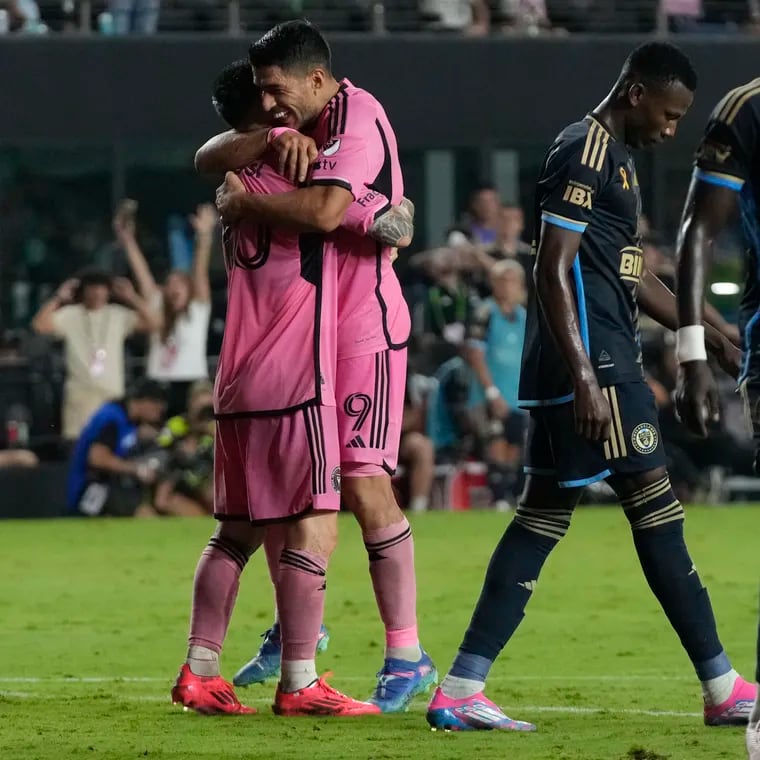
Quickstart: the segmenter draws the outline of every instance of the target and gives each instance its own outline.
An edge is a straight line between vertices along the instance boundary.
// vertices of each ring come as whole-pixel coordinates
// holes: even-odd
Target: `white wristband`
[[[485,396],[488,401],[493,401],[500,397],[500,391],[496,386],[492,385],[485,389]]]
[[[707,361],[707,356],[704,338],[704,327],[701,325],[689,325],[678,329],[676,333],[676,356],[677,360],[680,364],[693,361]]]

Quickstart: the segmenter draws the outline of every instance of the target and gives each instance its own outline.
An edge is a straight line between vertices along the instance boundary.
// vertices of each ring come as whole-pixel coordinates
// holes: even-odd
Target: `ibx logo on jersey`
[[[341,142],[340,137],[332,140],[325,145],[322,150],[322,156],[331,156],[337,153],[340,147]]]
[[[568,184],[563,195],[563,200],[586,209],[592,209],[592,189],[588,186],[571,180]]]

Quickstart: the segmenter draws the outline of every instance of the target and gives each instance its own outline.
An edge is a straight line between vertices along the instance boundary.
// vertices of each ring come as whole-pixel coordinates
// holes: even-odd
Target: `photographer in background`
[[[213,385],[208,381],[198,381],[190,388],[187,406],[187,414],[170,417],[157,440],[157,445],[169,455],[154,494],[153,507],[157,515],[174,516],[186,516],[207,515],[213,513],[213,450],[214,446]]]
[[[125,398],[105,403],[86,424],[76,445],[71,463],[67,491],[68,508],[71,512],[86,516],[139,516],[145,486],[156,481],[158,460],[139,455],[154,441],[165,416],[166,406],[165,391],[161,385],[149,380],[143,380],[136,383]]]
[[[123,397],[125,390],[124,342],[133,331],[149,332],[157,327],[157,322],[146,301],[138,296],[129,280],[125,278],[111,278],[106,272],[86,271],[77,279],[70,279],[63,283],[51,299],[44,303],[32,321],[32,327],[37,333],[60,338],[64,340],[66,376],[63,405],[63,437],[70,442],[76,440],[89,418],[107,400]],[[110,302],[113,297],[127,306]]]
[[[155,326],[151,332],[146,374],[149,378],[169,384],[169,414],[173,416],[184,412],[189,388],[195,381],[208,379],[207,352],[207,337],[211,313],[211,293],[209,275],[209,266],[214,232],[218,224],[219,216],[213,204],[200,205],[189,220],[194,232],[194,249],[191,275],[181,270],[172,270],[161,287],[157,284],[137,240],[136,233],[137,202],[127,199],[119,205],[112,224],[118,241],[124,250],[141,295],[153,310]]]

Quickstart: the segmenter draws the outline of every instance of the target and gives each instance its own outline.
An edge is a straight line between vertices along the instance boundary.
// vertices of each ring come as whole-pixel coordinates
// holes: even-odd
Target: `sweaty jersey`
[[[729,92],[718,104],[711,115],[695,158],[695,177],[700,181],[729,188],[739,193],[742,229],[748,257],[745,286],[740,309],[740,325],[748,342],[755,345],[760,337],[756,326],[760,320],[760,77]]]
[[[642,378],[636,295],[643,269],[643,260],[637,228],[641,206],[640,193],[633,160],[627,148],[616,140],[593,115],[564,128],[545,156],[536,188],[534,253],[539,248],[542,222],[583,233],[571,274],[582,339],[601,387]],[[529,300],[519,390],[519,406],[528,407],[564,403],[573,398],[573,385],[569,371],[549,329],[543,310],[553,308],[552,304],[540,304],[535,292]]]
[[[322,112],[311,134],[320,150],[310,175],[311,185],[337,185],[351,192],[358,206],[376,209],[375,216],[385,210],[388,204],[377,204],[380,194],[394,204],[399,204],[403,196],[403,181],[395,135],[382,106],[371,94],[343,79],[339,90]],[[344,227],[330,235],[338,253],[338,358],[347,358],[405,346],[411,326],[409,312],[390,258],[389,250],[370,238],[349,231]]]

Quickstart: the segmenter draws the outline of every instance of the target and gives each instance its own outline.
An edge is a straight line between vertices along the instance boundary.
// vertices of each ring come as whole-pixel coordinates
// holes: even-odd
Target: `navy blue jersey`
[[[638,327],[637,289],[643,272],[643,260],[638,229],[641,201],[634,163],[626,146],[618,142],[598,120],[590,115],[564,129],[553,143],[544,160],[536,187],[535,220],[536,237],[534,252],[539,248],[542,222],[583,233],[571,274],[582,339],[601,387],[643,378]],[[552,336],[543,310],[553,308],[552,304],[538,301],[540,294],[534,293],[529,300],[520,382],[520,406],[531,407],[563,403],[573,398],[573,384],[566,364]]]
[[[748,258],[745,284],[740,313],[740,327],[744,332],[748,359],[750,346],[760,342],[760,258],[760,193],[760,77],[729,92],[718,104],[711,115],[695,158],[695,177],[702,182],[727,187],[739,193],[742,229]]]

